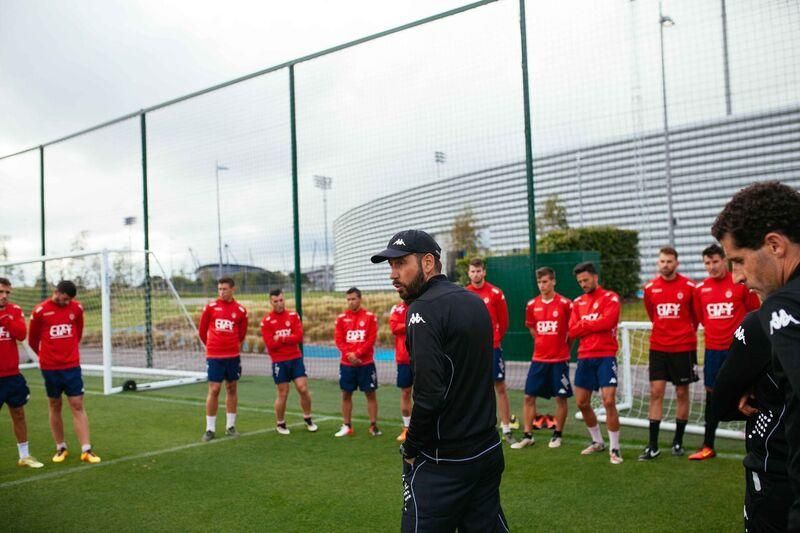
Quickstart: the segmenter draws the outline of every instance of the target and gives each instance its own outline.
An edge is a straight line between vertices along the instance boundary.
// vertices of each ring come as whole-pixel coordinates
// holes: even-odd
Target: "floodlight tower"
[[[323,198],[324,224],[325,259],[324,272],[324,284],[326,292],[330,290],[329,273],[329,255],[328,232],[327,209],[327,191],[332,188],[332,178],[327,176],[318,175],[314,175],[314,183],[316,188],[322,190]]]

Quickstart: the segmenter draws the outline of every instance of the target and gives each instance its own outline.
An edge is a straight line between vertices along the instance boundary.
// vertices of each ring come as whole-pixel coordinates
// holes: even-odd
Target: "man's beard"
[[[400,284],[398,293],[404,302],[410,302],[414,300],[418,297],[425,282],[425,278],[421,269],[420,269],[414,279],[408,285]]]

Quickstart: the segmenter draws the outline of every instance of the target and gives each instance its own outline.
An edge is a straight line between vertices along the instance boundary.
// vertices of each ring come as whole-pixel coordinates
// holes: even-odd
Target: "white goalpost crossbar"
[[[177,361],[172,363],[173,368],[152,366],[135,366],[128,364],[116,364],[115,357],[116,353],[112,312],[112,298],[115,294],[112,284],[110,256],[114,254],[123,254],[129,257],[136,255],[143,258],[147,256],[157,268],[160,274],[159,278],[167,286],[167,296],[175,308],[175,312],[184,319],[182,325],[189,337],[193,337],[196,343],[200,343],[195,324],[159,261],[152,252],[143,250],[104,250],[84,251],[66,254],[42,256],[25,260],[0,263],[0,269],[6,270],[16,267],[52,263],[63,260],[75,260],[93,257],[99,258],[100,317],[102,360],[100,364],[94,363],[81,363],[82,370],[90,374],[98,374],[103,377],[103,394],[115,394],[127,389],[123,385],[114,383],[123,377],[127,380],[135,379],[135,390],[147,390],[205,381],[207,377],[206,373],[197,369],[188,368],[184,369],[173,367],[180,365],[182,354],[168,354]],[[23,342],[24,351],[32,362],[19,364],[21,369],[38,368],[38,356]],[[189,360],[196,358],[199,354],[189,353]],[[131,296],[133,302],[136,298]]]

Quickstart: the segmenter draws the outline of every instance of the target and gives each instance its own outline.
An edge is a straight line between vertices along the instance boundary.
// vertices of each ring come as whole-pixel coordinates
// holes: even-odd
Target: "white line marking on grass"
[[[198,447],[211,445],[228,442],[232,442],[238,439],[226,438],[228,439],[215,439],[208,442],[203,442],[199,441],[164,449],[151,451],[129,456],[117,458],[92,465],[74,467],[67,470],[63,470],[16,480],[0,483],[0,490],[33,482],[63,477],[72,474],[91,471],[99,468],[113,465],[181,451]],[[276,428],[272,427],[243,433],[237,438],[242,438],[275,432]],[[321,422],[335,419],[333,417],[321,416],[316,419]],[[300,422],[287,425],[291,427],[304,425],[304,422]]]
[[[190,400],[178,398],[171,398],[159,396],[149,396],[145,394],[140,395],[136,394],[123,394],[121,395],[115,395],[112,397],[116,399],[118,398],[144,400],[167,403],[197,406],[205,406],[205,400]],[[266,413],[272,413],[272,410],[245,406],[238,406],[236,410]],[[99,391],[85,390],[84,394],[101,396],[105,396],[105,394]],[[296,413],[288,413],[292,414]]]
[[[140,394],[125,394],[111,396],[114,398],[122,398],[144,400],[157,402],[178,404],[196,406],[205,406],[205,400],[190,400],[175,398],[171,398],[160,396],[153,396],[148,393]],[[735,453],[722,452],[718,452],[716,457],[731,460],[742,460],[744,457],[744,453],[739,454]],[[253,407],[239,406],[237,410],[256,412],[270,414],[275,412],[269,408],[262,409]],[[624,450],[644,449],[642,445],[636,444],[629,442],[622,442],[620,447]],[[573,437],[561,437],[565,442],[573,444],[579,444],[583,442],[582,437],[575,436]],[[88,390],[84,393],[94,395],[105,395],[100,391]],[[365,419],[352,418],[352,422],[367,423],[370,421]],[[328,420],[337,418],[337,415],[318,415]],[[293,416],[302,416],[302,413],[287,411],[286,414]]]

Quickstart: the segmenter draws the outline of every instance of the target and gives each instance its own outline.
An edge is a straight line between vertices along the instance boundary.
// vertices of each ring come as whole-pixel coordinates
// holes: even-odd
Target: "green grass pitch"
[[[0,413],[0,528],[4,531],[133,531],[309,531],[398,531],[402,501],[400,457],[395,437],[399,429],[398,389],[386,384],[378,392],[384,437],[368,437],[363,394],[354,401],[355,436],[337,440],[333,436],[340,423],[338,386],[333,381],[310,382],[320,431],[314,435],[303,428],[296,393],[290,395],[292,434],[285,437],[274,433],[274,386],[269,378],[246,376],[241,380],[238,428],[244,434],[238,439],[221,437],[210,443],[203,443],[205,384],[109,396],[100,395],[100,378],[86,377],[86,406],[90,418],[93,444],[104,462],[93,466],[81,464],[70,418],[65,406],[65,422],[71,454],[64,464],[51,463],[53,448],[42,381],[37,371],[25,371],[33,395],[26,409],[32,453],[46,464],[40,471],[16,467],[16,447],[6,409]],[[572,418],[573,402],[562,448],[547,449],[548,431],[536,431],[537,445],[523,450],[504,448],[506,467],[502,487],[502,502],[512,531],[734,531],[742,529],[742,442],[718,439],[719,458],[699,463],[664,455],[651,464],[635,461],[646,440],[646,431],[622,427],[624,465],[610,466],[607,455],[580,457],[580,450],[588,441],[583,423]],[[521,391],[511,391],[512,411],[521,413]],[[685,443],[688,451],[700,445],[701,437],[688,434]],[[668,446],[672,433],[662,432],[662,447]],[[224,415],[218,417],[218,435],[223,434]],[[552,404],[542,401],[543,412],[552,412]]]

